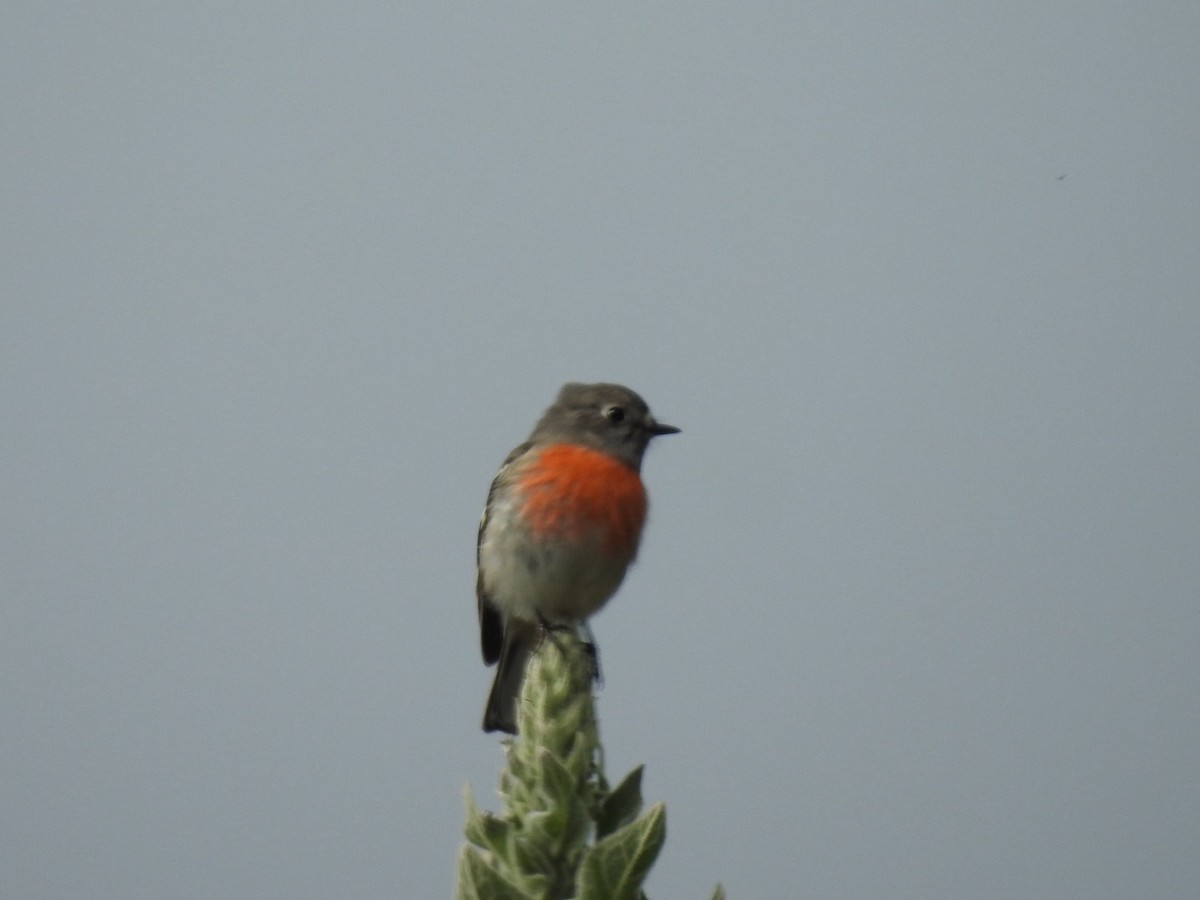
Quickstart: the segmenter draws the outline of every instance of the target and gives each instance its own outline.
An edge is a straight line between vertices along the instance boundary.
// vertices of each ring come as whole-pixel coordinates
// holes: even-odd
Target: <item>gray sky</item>
[[[652,447],[645,471],[655,507],[640,563],[596,625],[607,681],[599,705],[610,777],[644,761],[646,799],[667,802],[669,839],[648,887],[654,898],[701,898],[721,879],[733,898],[1194,898],[1200,884],[1200,251],[1200,6],[1192,2],[1015,3],[360,4],[8,3],[0,17],[0,491],[0,896],[16,898],[361,898],[450,896],[467,784],[492,809],[500,746],[478,728],[490,674],[479,660],[472,573],[476,520],[494,469],[566,380],[621,380],[685,433]]]

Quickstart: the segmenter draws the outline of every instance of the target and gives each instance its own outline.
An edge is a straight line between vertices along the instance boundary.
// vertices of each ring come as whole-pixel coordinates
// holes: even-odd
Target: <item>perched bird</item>
[[[678,428],[656,422],[640,395],[621,385],[568,383],[538,421],[528,439],[509,454],[492,483],[477,534],[477,602],[484,663],[499,663],[483,719],[483,730],[516,733],[516,708],[527,659],[546,629],[576,626],[598,611],[617,590],[636,555],[647,510],[647,496],[639,473],[643,456],[652,437],[680,432]]]

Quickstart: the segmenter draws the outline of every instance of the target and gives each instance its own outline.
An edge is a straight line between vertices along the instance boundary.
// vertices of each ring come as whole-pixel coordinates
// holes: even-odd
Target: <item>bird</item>
[[[644,453],[653,438],[680,432],[679,428],[657,422],[638,393],[617,383],[566,383],[525,440],[508,454],[491,484],[477,533],[476,590],[482,656],[486,665],[498,665],[483,717],[483,731],[517,734],[516,712],[527,660],[547,631],[583,626],[615,594],[636,557],[649,503],[640,473]]]

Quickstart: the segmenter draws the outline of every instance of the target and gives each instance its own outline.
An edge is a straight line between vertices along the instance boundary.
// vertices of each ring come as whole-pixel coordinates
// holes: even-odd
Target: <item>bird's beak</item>
[[[669,425],[657,423],[652,420],[648,426],[648,430],[652,436],[659,436],[671,434],[680,433],[681,429],[677,427]]]

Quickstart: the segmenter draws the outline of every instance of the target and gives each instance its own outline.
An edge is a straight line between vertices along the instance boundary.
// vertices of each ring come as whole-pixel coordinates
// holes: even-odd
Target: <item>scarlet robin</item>
[[[598,611],[617,590],[636,555],[647,511],[647,495],[639,472],[645,451],[652,437],[680,432],[678,428],[656,422],[640,395],[621,385],[568,383],[538,421],[529,438],[510,453],[492,482],[479,528],[477,546],[477,597],[483,659],[487,665],[499,663],[484,715],[483,730],[516,733],[516,708],[527,659],[547,628],[574,627]]]

